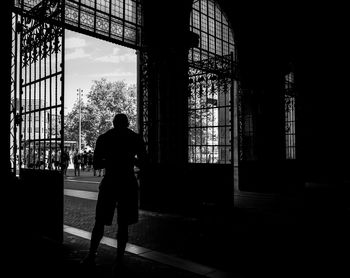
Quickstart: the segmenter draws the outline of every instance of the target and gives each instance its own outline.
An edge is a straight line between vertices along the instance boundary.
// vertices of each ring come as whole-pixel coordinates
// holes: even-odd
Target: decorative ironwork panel
[[[188,110],[189,116],[189,143],[189,162],[194,163],[231,163],[232,153],[232,119],[231,119],[232,89],[231,68],[217,70],[218,66],[214,66],[210,71],[211,60],[209,63],[201,69],[195,64],[190,64],[189,81],[189,106]],[[231,56],[220,58],[229,64]],[[205,64],[203,60],[201,64]]]
[[[290,71],[285,77],[285,81],[284,85],[285,93],[285,135],[286,155],[286,159],[296,159],[296,143],[295,120],[295,107],[296,95],[294,87],[294,73]]]
[[[236,86],[234,86],[236,75],[236,61],[234,44],[232,31],[220,7],[215,1],[207,0],[200,0],[193,3],[189,30],[199,35],[200,41],[198,46],[190,49],[188,58],[189,60],[189,85],[188,108],[189,117],[188,120],[188,161],[191,163],[211,163],[228,164],[233,163],[233,148],[234,126],[233,111],[234,107],[233,102]]]
[[[140,91],[138,95],[139,107],[139,130],[142,135],[148,150],[149,134],[149,128],[150,124],[149,117],[149,89],[150,67],[148,59],[148,53],[145,51],[140,51],[138,54],[139,63],[138,68],[139,66],[139,89]]]
[[[94,34],[103,37],[104,39],[119,43],[136,49],[140,44],[142,24],[142,8],[140,0],[66,0],[65,15],[66,28]]]
[[[65,17],[64,21],[66,29],[69,29],[83,33],[91,34],[93,36],[98,37],[133,48],[137,48],[140,46],[142,25],[142,7],[141,0],[63,0],[65,7]],[[41,6],[48,6],[48,3],[53,3],[58,2],[53,0],[15,0],[15,6],[21,14],[31,12]]]
[[[18,127],[18,156],[20,169],[27,168],[54,170],[60,170],[60,156],[63,146],[63,123],[64,81],[63,77],[64,33],[63,25],[64,15],[64,1],[16,1],[21,7],[21,13],[16,16],[16,37],[18,41],[18,50],[13,54],[19,58],[16,64],[18,68],[14,83],[18,85],[18,91],[13,93],[16,110],[15,116]]]
[[[190,53],[190,60],[197,61],[208,58],[213,55],[222,56],[233,53],[234,58],[236,58],[233,34],[232,30],[226,18],[219,5],[214,0],[199,0],[193,2],[190,26],[190,30],[199,35],[200,39],[199,45],[197,49],[200,50],[199,53]]]

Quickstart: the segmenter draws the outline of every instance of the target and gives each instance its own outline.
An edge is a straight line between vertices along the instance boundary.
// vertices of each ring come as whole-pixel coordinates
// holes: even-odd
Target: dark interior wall
[[[282,173],[282,179],[285,183],[296,176],[304,183],[323,183],[331,186],[348,181],[349,165],[346,161],[349,156],[349,132],[347,131],[349,124],[348,94],[346,92],[346,81],[347,64],[345,42],[346,27],[345,16],[342,11],[345,7],[324,4],[310,5],[295,3],[287,3],[270,6],[264,4],[256,5],[244,4],[244,1],[237,1],[228,9],[236,39],[242,82],[242,87],[273,93],[271,84],[276,84],[278,74],[286,73],[288,63],[292,62],[295,70],[295,78],[297,93],[297,165],[293,165],[295,171],[290,172],[288,166],[280,171],[277,165],[272,161],[268,170],[255,164],[245,170],[250,174],[255,167],[260,174],[262,170],[268,179],[278,179],[278,173]],[[278,122],[273,126],[266,125],[266,120],[271,120],[267,117],[258,119],[262,122],[263,131],[269,134],[265,137],[273,140],[260,140],[261,148],[268,147],[266,154],[276,162],[280,156],[279,144],[275,145],[278,136]],[[269,185],[263,185],[261,181],[256,191],[267,189]],[[277,101],[278,93],[274,96],[267,96],[268,101]]]
[[[292,5],[288,5],[259,3],[252,3],[245,1],[218,1],[224,8],[230,20],[234,34],[240,74],[239,80],[242,89],[252,91],[254,101],[256,105],[255,131],[255,142],[254,147],[255,159],[251,161],[244,161],[240,163],[240,179],[239,187],[242,191],[265,192],[283,192],[285,189],[283,184],[298,183],[295,177],[298,167],[294,164],[285,162],[284,113],[284,76],[290,69],[289,64],[294,61],[293,50],[295,32],[293,16],[294,10]]]
[[[334,207],[345,206],[349,207],[349,165],[348,158],[350,154],[349,149],[349,122],[350,118],[348,105],[349,101],[347,86],[347,72],[344,37],[346,24],[342,21],[346,18],[340,13],[341,6],[336,9],[332,6],[319,8],[310,19],[309,13],[304,16],[306,24],[298,30],[298,38],[296,46],[298,50],[297,61],[297,85],[300,91],[299,123],[300,149],[299,153],[306,192],[309,199],[308,206],[312,206],[317,199],[319,206]]]
[[[345,16],[342,12],[344,7],[324,4],[310,5],[295,3],[282,3],[269,6],[265,4],[252,4],[245,1],[232,1],[229,8],[229,1],[219,1],[226,7],[231,21],[235,36],[241,74],[242,88],[265,92],[264,103],[268,110],[268,115],[259,115],[260,130],[263,135],[258,137],[258,149],[266,150],[266,155],[262,154],[258,160],[270,160],[266,167],[258,162],[245,166],[240,167],[249,175],[256,172],[258,177],[266,177],[254,182],[258,185],[246,189],[252,191],[283,191],[283,184],[296,181],[299,187],[299,182],[340,183],[350,179],[347,177],[348,167],[343,157],[349,157],[348,137],[346,129],[349,122],[348,96],[345,92],[346,71],[344,35],[346,31]],[[277,85],[280,77],[288,71],[289,62],[294,65],[297,94],[297,158],[296,163],[290,164],[278,163],[283,158],[278,140],[282,140],[281,133],[282,121],[278,121],[277,116],[274,124],[272,112],[276,116],[282,112],[273,111],[278,103],[278,87],[273,95],[272,86]],[[269,183],[263,180],[276,180],[276,187],[269,188]]]

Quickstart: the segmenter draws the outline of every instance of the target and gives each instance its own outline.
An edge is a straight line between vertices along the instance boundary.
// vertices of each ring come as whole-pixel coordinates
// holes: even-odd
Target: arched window
[[[235,51],[233,33],[228,21],[220,6],[215,1],[209,0],[198,0],[193,2],[192,10],[190,20],[190,30],[200,36],[199,45],[189,50],[189,94],[188,105],[189,117],[188,122],[189,126],[188,139],[188,161],[191,163],[216,163],[225,164],[232,163],[233,151],[233,130],[232,126],[233,120],[233,99],[234,91],[238,88],[233,76],[235,57]]]

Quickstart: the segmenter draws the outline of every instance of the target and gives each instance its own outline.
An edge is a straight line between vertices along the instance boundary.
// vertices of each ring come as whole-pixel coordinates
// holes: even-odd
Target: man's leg
[[[92,265],[90,264],[95,264],[95,260],[98,247],[102,238],[104,234],[104,226],[103,222],[97,221],[96,221],[93,229],[92,232],[90,244],[89,252],[82,262],[82,263]]]
[[[97,250],[97,249],[104,234],[104,224],[99,221],[96,221],[93,229],[91,238],[90,247],[89,253],[94,254],[96,254]]]
[[[128,239],[128,224],[124,223],[120,223],[118,224],[117,241],[117,252],[116,263],[118,264],[122,264],[126,247],[126,246]]]

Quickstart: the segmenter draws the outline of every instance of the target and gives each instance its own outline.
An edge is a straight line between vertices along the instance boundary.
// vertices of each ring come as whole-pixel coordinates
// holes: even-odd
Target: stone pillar
[[[187,1],[179,1],[171,6],[165,4],[161,1],[151,1],[144,4],[144,50],[148,56],[148,116],[149,126],[148,133],[150,164],[149,175],[141,190],[141,207],[148,209],[153,209],[169,211],[177,207],[177,213],[181,202],[181,208],[186,211],[184,198],[189,198],[189,194],[184,195],[182,187],[186,187],[184,174],[187,161],[187,100],[188,96],[187,55],[192,38],[189,32],[188,21],[191,3]]]

